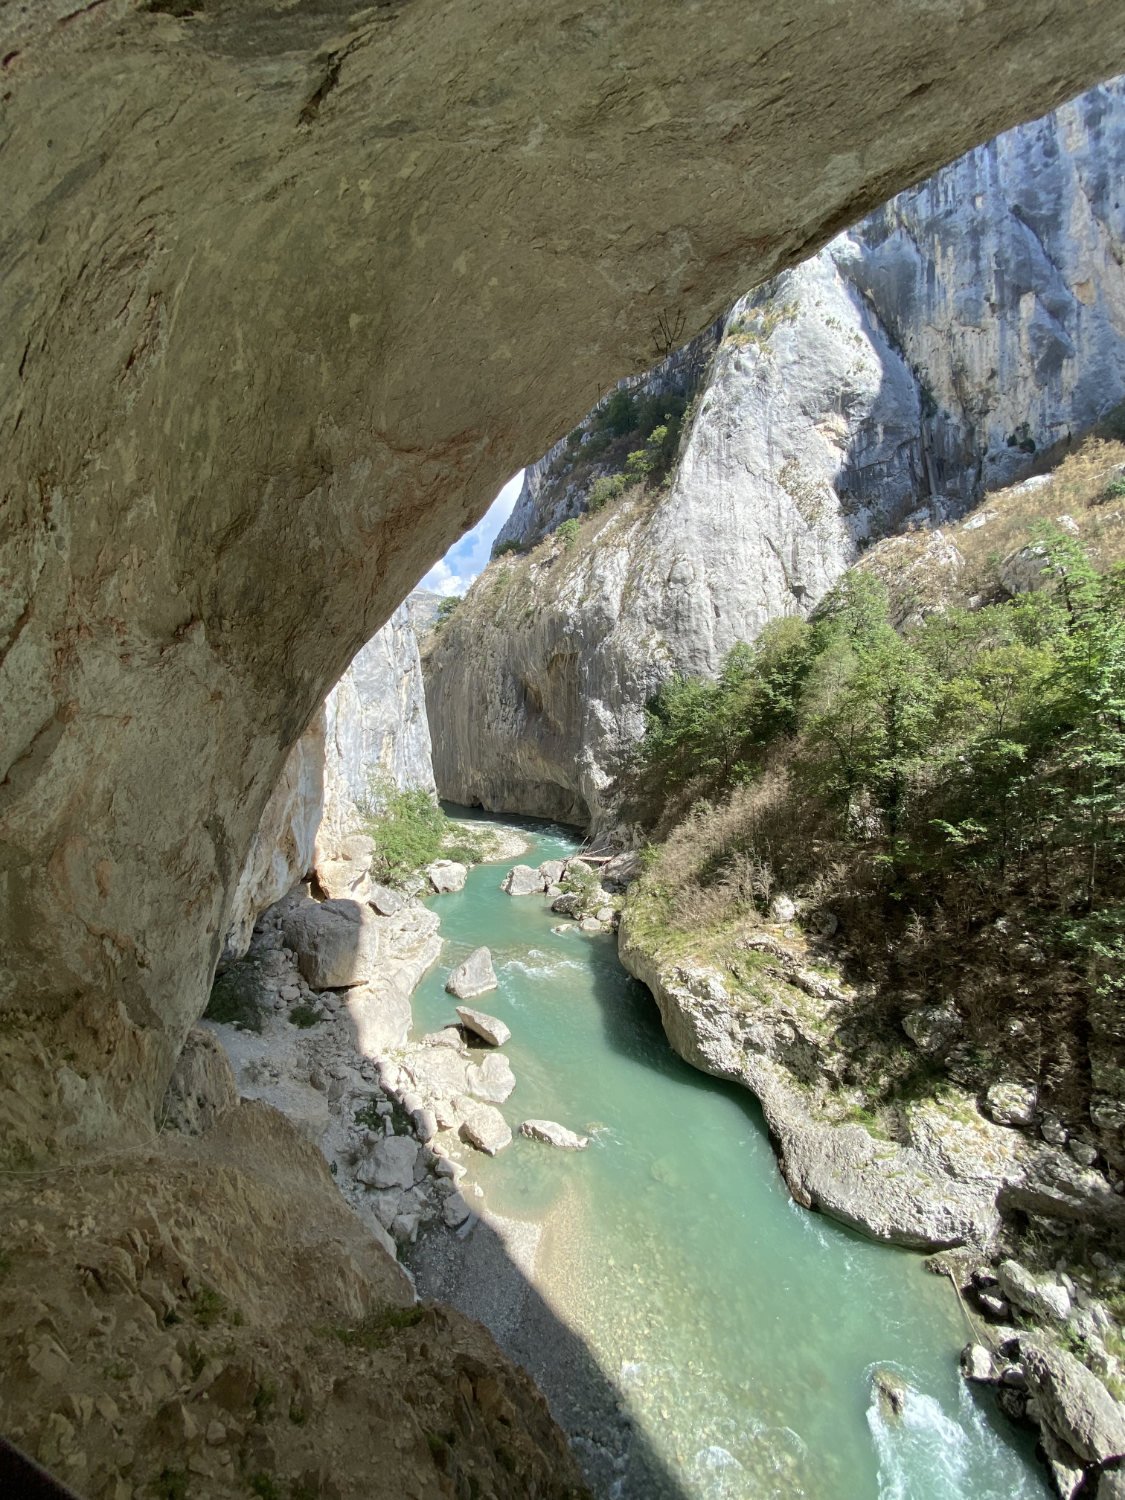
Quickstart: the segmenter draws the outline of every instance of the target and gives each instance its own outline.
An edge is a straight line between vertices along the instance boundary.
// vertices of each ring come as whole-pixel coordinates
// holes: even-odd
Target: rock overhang
[[[267,1],[47,3],[9,22],[0,82],[0,177],[8,210],[0,238],[6,305],[0,333],[3,528],[0,539],[0,862],[4,883],[0,1005],[74,1016],[120,1001],[137,1036],[136,1084],[159,1095],[178,1044],[202,1007],[238,872],[286,753],[349,658],[527,455],[543,451],[615,377],[650,365],[671,325],[690,335],[736,292],[803,256],[879,200],[1015,120],[1040,113],[1125,63],[1125,20],[1109,0],[1076,9],[1046,0],[919,6],[747,5],[721,0],[630,7],[487,0],[455,12],[430,0],[356,8],[329,0],[287,10]],[[96,1036],[79,1023],[78,1066],[104,1072]]]

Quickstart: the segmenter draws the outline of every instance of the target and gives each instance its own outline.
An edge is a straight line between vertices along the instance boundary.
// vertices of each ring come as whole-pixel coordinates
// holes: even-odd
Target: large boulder
[[[370,871],[375,846],[372,837],[357,832],[335,840],[318,836],[314,860],[314,870],[317,882],[326,897],[333,899],[369,900],[373,890]]]
[[[518,864],[511,869],[501,884],[501,890],[512,896],[523,896],[543,893],[548,883],[540,871],[524,864]]]
[[[440,859],[433,862],[427,869],[427,875],[431,886],[436,893],[453,893],[463,889],[467,878],[468,871],[466,866],[459,862],[446,859]]]
[[[1021,1359],[1031,1393],[1037,1402],[1042,1420],[1084,1461],[1102,1464],[1125,1455],[1125,1408],[1112,1397],[1102,1382],[1076,1357],[1039,1336],[1024,1335],[1020,1339]]]
[[[1008,1258],[997,1267],[997,1281],[1002,1293],[1012,1305],[1035,1318],[1056,1324],[1064,1323],[1071,1311],[1071,1298],[1066,1288],[1051,1276],[1037,1277],[1016,1261]]]
[[[482,946],[473,951],[466,959],[452,970],[445,984],[446,991],[461,1000],[471,999],[497,988],[498,983],[489,948]]]
[[[380,883],[372,882],[367,898],[369,904],[378,914],[390,917],[400,912],[406,903],[407,899],[402,893]]]
[[[458,1096],[454,1101],[459,1121],[459,1134],[463,1140],[488,1155],[494,1155],[512,1143],[512,1133],[500,1111],[491,1105],[465,1096]]]
[[[345,1004],[354,1029],[357,1050],[364,1056],[374,1058],[406,1044],[412,1023],[412,1008],[409,992],[381,977],[377,977],[374,981],[348,988]]]
[[[506,1044],[511,1035],[510,1028],[500,1019],[470,1007],[462,1005],[456,1007],[457,1014],[465,1028],[490,1045],[498,1047]]]
[[[1034,1123],[1039,1093],[1034,1085],[1011,1082],[1000,1082],[988,1087],[985,1100],[985,1111],[992,1120],[1000,1124],[1016,1126],[1026,1126]]]
[[[375,978],[379,972],[381,923],[368,906],[356,901],[342,899],[302,904],[289,912],[282,923],[283,943],[297,954],[300,973],[313,990],[349,987]]]
[[[485,1055],[479,1065],[473,1064],[468,1067],[466,1073],[466,1091],[475,1097],[496,1104],[504,1103],[514,1090],[516,1081],[508,1059],[501,1053],[490,1053]]]
[[[902,1028],[911,1041],[923,1052],[936,1058],[942,1057],[958,1038],[962,1028],[960,1016],[952,1005],[946,1004],[937,1006],[922,1006],[909,1011],[902,1019]]]
[[[364,1157],[356,1171],[357,1179],[373,1189],[412,1189],[414,1181],[414,1170],[420,1148],[416,1140],[409,1136],[391,1135],[369,1141]]]

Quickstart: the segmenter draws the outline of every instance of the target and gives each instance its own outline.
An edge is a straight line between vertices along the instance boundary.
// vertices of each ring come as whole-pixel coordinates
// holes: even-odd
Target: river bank
[[[906,1495],[937,1500],[1046,1494],[1025,1439],[989,1402],[981,1406],[957,1376],[956,1355],[972,1331],[948,1290],[909,1254],[870,1243],[796,1208],[777,1175],[762,1115],[742,1087],[707,1080],[670,1051],[653,998],[620,965],[608,921],[562,921],[541,892],[519,897],[505,861],[471,869],[461,887],[383,919],[383,959],[399,966],[393,987],[412,987],[410,1033],[385,1034],[373,1051],[371,1002],[355,991],[309,993],[284,946],[285,905],[258,925],[267,963],[278,970],[277,1009],[258,1039],[242,1032],[231,1043],[243,1085],[298,1118],[311,1095],[322,1103],[304,1111],[306,1134],[318,1135],[344,1196],[408,1269],[421,1296],[447,1301],[487,1325],[503,1350],[536,1377],[597,1495],[630,1500],[758,1500],[764,1496]],[[483,943],[491,950],[499,985],[479,1002],[512,1030],[502,1054],[473,1042],[453,1023],[455,1002],[443,987],[451,970]],[[591,1139],[583,1153],[561,1152],[509,1132],[527,1117],[556,1119]],[[524,859],[559,863],[577,849],[564,829],[531,827]],[[464,1119],[485,1108],[498,1132],[495,1156],[480,1153],[461,1139]],[[320,1016],[303,1031],[290,1016],[311,1000]],[[896,1410],[879,1397],[888,1380],[905,1391]]]
[[[481,1003],[512,1028],[505,1047],[518,1083],[504,1110],[512,1124],[529,1115],[552,1117],[592,1138],[589,1149],[575,1156],[519,1139],[496,1157],[471,1162],[490,1212],[543,1226],[530,1288],[513,1294],[529,1311],[525,1322],[490,1325],[504,1348],[536,1373],[599,1494],[622,1496],[733,1497],[872,1495],[1038,1497],[1048,1492],[1024,1437],[958,1380],[957,1356],[969,1333],[955,1297],[913,1254],[870,1243],[795,1207],[778,1175],[760,1111],[744,1089],[707,1079],[670,1052],[652,997],[619,966],[613,937],[561,921],[543,896],[512,897],[497,888],[504,871],[472,871],[464,890],[441,901],[444,955],[413,996],[416,1030],[430,1030],[446,1014],[445,973],[482,942],[492,950],[500,987]],[[409,1254],[421,1287],[450,1296],[475,1317],[488,1308],[472,1291],[474,1232],[444,1249],[428,1238]],[[580,1364],[552,1388],[553,1355],[536,1335],[537,1298],[585,1350]],[[874,1376],[889,1366],[908,1383],[905,1422],[880,1410]],[[563,1409],[590,1374],[601,1392],[600,1424],[586,1424]],[[528,864],[574,853],[575,841],[548,827],[536,833]]]

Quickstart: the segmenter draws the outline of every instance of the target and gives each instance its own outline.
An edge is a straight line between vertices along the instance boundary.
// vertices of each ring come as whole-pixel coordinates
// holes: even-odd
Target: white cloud
[[[444,594],[463,595],[487,564],[493,541],[512,510],[522,485],[523,470],[505,484],[480,522],[449,549],[444,558],[435,565],[417,587]]]

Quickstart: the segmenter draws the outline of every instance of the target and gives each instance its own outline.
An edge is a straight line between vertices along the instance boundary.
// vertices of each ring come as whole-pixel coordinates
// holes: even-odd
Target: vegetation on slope
[[[872,997],[872,1029],[921,1004],[956,1002],[968,1032],[958,1055],[959,1081],[971,1087],[995,1075],[995,1048],[1018,1046],[1021,1062],[1059,1113],[1088,1108],[1091,1092],[1121,1093],[1119,1016],[1125,985],[1125,567],[1113,558],[1124,527],[1099,522],[1086,528],[1098,556],[1058,526],[1035,525],[1023,561],[1038,587],[1003,602],[938,610],[898,631],[903,608],[874,568],[853,569],[811,618],[778,620],[753,644],[734,647],[718,680],[673,678],[649,706],[647,732],[627,783],[627,811],[664,840],[642,889],[647,919],[698,941],[764,916],[779,891],[795,897],[812,932],[837,920],[848,972]],[[1087,485],[1087,510],[1120,506],[1113,470]]]
[[[373,875],[381,882],[395,886],[407,885],[411,877],[438,858],[446,858],[472,865],[488,858],[488,844],[485,838],[472,835],[463,825],[449,818],[428,792],[420,789],[399,790],[387,775],[372,778],[369,795],[360,809],[364,816],[364,831],[373,839],[375,846],[371,868]]]

